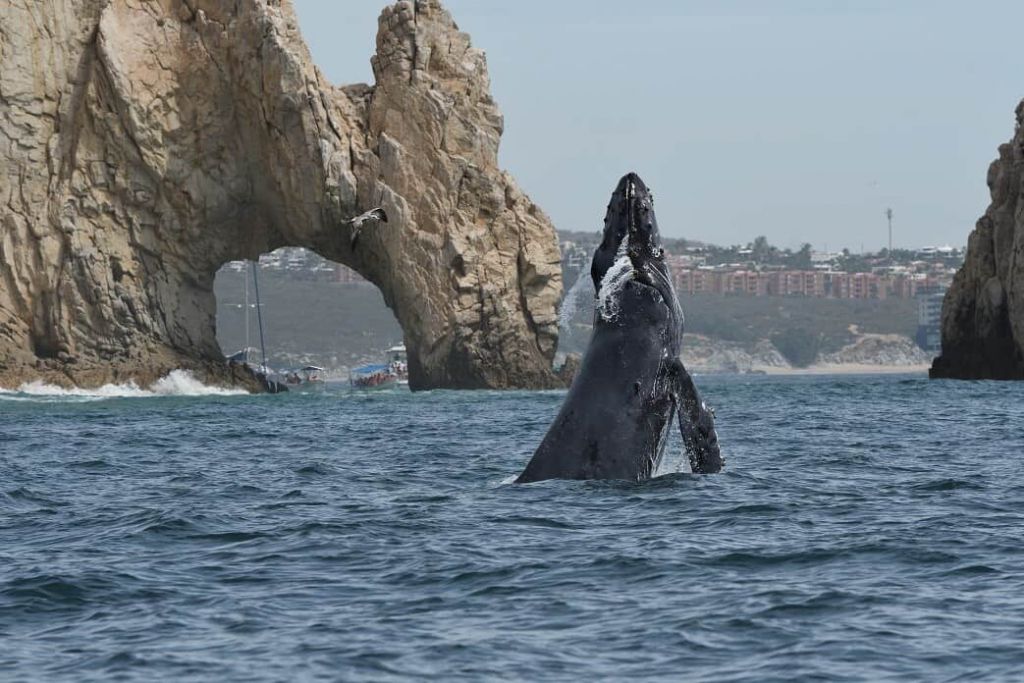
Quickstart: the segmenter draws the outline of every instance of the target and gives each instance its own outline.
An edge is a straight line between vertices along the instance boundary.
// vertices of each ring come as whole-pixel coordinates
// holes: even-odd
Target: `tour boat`
[[[392,368],[398,378],[397,383],[401,386],[408,386],[408,367],[406,347],[402,343],[387,349],[387,362]]]
[[[299,369],[281,372],[276,378],[287,387],[289,391],[298,391],[302,392],[311,391],[318,391],[324,389],[326,385],[325,368],[309,365]]]
[[[396,386],[398,382],[398,377],[387,364],[369,364],[350,370],[350,383],[352,387],[360,389],[378,389]]]
[[[386,350],[385,363],[369,364],[350,370],[350,383],[354,388],[365,389],[374,389],[408,385],[408,367],[406,357],[406,350],[404,345],[397,345]]]

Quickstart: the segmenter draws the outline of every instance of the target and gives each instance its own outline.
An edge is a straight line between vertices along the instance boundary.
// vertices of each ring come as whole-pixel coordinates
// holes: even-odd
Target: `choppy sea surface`
[[[182,381],[145,391],[120,388],[60,395],[39,384],[0,394],[0,681],[173,680],[219,681],[489,679],[535,680],[644,679],[703,681],[1022,680],[1024,674],[1024,384],[930,381],[918,376],[867,377],[701,377],[697,382],[716,409],[728,471],[713,477],[674,472],[645,483],[553,481],[523,486],[509,483],[524,467],[563,399],[560,392],[352,392],[339,385],[320,395],[214,395]]]

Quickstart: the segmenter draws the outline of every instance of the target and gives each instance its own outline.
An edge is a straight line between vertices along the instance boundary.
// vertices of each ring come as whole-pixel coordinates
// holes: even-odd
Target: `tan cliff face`
[[[497,165],[497,151],[504,121],[491,97],[485,59],[436,0],[402,1],[383,9],[373,64],[376,85],[330,86],[312,63],[288,0],[0,0],[0,223],[0,387],[33,378],[90,385],[133,378],[145,383],[178,366],[213,375],[221,373],[222,357],[215,338],[214,275],[222,264],[289,245],[304,246],[357,270],[379,287],[404,330],[414,387],[546,387],[557,383],[550,366],[557,341],[557,305],[562,287],[557,240],[550,221]],[[347,220],[378,204],[389,214],[387,224],[365,225],[354,248]]]
[[[999,147],[999,157],[989,168],[987,180],[992,202],[970,236],[965,260],[943,302],[942,323],[942,355],[934,361],[930,375],[935,378],[986,379],[1024,379],[1024,173],[1024,100],[1016,109],[1017,125],[1013,140]]]

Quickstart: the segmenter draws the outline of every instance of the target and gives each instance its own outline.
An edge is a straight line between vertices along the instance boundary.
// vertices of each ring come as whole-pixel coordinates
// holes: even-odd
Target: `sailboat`
[[[227,357],[228,363],[240,363],[247,367],[261,382],[269,393],[281,393],[289,390],[282,378],[267,366],[262,316],[262,306],[259,293],[258,268],[258,261],[246,261],[251,268],[256,300],[255,306],[257,314],[260,344],[260,365],[253,365],[257,350],[250,345],[250,327],[249,314],[251,306],[249,296],[248,278],[244,276],[244,307],[245,347],[233,354]]]
[[[318,366],[308,365],[301,368],[282,372],[276,375],[286,386],[289,391],[316,391],[323,390],[326,386],[326,372],[324,368]]]
[[[250,265],[250,261],[244,261],[245,274],[243,275],[244,297],[244,304],[226,304],[231,307],[241,307],[243,311],[245,344],[244,347],[227,357],[228,363],[235,363],[244,364],[254,371],[258,370],[249,363],[258,357],[259,349],[253,348],[251,344],[250,333],[251,328],[250,321],[250,311],[253,305],[250,303],[248,273]],[[262,305],[257,302],[257,306]]]
[[[240,363],[245,365],[263,381],[269,392],[274,393],[286,391],[303,391],[320,390],[326,387],[326,370],[320,366],[308,365],[291,370],[275,371],[269,367],[266,360],[265,344],[262,315],[262,305],[259,294],[258,261],[249,261],[247,267],[251,267],[256,303],[250,305],[248,277],[244,277],[244,305],[245,347],[227,358],[228,362]],[[260,349],[252,348],[250,341],[250,322],[249,313],[252,307],[256,307],[259,333]],[[259,365],[253,365],[258,353],[261,361]]]

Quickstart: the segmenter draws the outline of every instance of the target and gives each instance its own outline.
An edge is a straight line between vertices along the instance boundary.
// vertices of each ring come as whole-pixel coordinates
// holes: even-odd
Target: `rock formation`
[[[942,355],[934,360],[930,373],[933,378],[983,379],[1024,379],[1024,173],[1024,101],[1016,109],[1017,125],[1013,140],[999,147],[999,158],[990,165],[987,180],[992,202],[970,236],[965,260],[943,302],[942,321]]]
[[[930,355],[924,351],[909,337],[898,334],[859,333],[852,342],[835,352],[821,354],[815,364],[829,366],[877,366],[881,368],[926,367],[931,361]]]
[[[582,362],[582,355],[578,353],[567,354],[557,372],[560,381],[567,387],[571,386],[576,376],[579,372]]]
[[[31,378],[91,385],[134,378],[143,385],[177,366],[222,375],[223,359],[215,338],[214,276],[221,264],[287,246],[304,246],[355,269],[379,287],[404,330],[413,387],[544,387],[558,384],[551,367],[557,339],[556,306],[562,290],[556,233],[546,216],[496,164],[503,119],[491,96],[485,59],[436,0],[403,0],[383,9],[372,63],[376,84],[332,87],[313,65],[288,0],[0,0],[0,364],[0,387]],[[378,204],[387,210],[389,223],[364,227],[354,248],[347,220]]]

